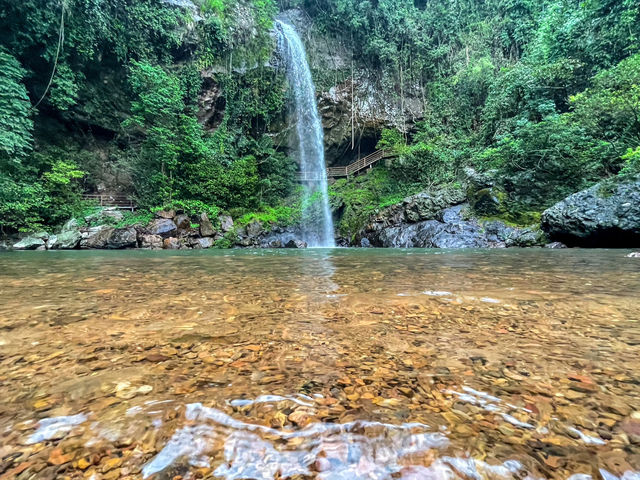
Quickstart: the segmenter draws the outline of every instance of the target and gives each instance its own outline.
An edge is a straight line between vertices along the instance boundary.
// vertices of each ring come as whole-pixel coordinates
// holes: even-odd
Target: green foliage
[[[620,175],[625,176],[632,176],[640,174],[640,147],[636,147],[635,149],[628,149],[626,153],[620,158],[624,162],[623,167],[620,172]]]
[[[528,122],[519,127],[514,133],[501,139],[495,147],[489,148],[478,154],[476,158],[477,165],[483,168],[496,169],[500,175],[507,191],[516,203],[532,208],[544,208],[572,193],[585,188],[608,173],[611,160],[615,157],[610,143],[592,138],[581,126],[572,123],[567,115],[552,115],[537,123]]]
[[[5,161],[18,162],[32,147],[32,137],[33,123],[31,117],[31,106],[25,86],[22,82],[25,72],[16,59],[0,48],[0,168]]]
[[[590,88],[572,97],[571,101],[575,114],[575,120],[586,126],[592,134],[605,139],[622,141],[626,146],[630,147],[640,142],[640,54],[636,54],[624,60],[617,65],[599,73],[594,78]]]
[[[274,207],[265,207],[259,211],[246,213],[237,219],[235,223],[236,228],[241,228],[255,221],[259,222],[268,230],[272,227],[278,225],[283,226],[287,226],[295,224],[300,220],[301,209],[299,204],[294,206],[282,205]]]
[[[153,213],[147,210],[139,210],[135,212],[125,212],[123,219],[115,224],[115,228],[125,228],[131,226],[143,226],[148,224],[152,221],[154,217]]]
[[[453,151],[436,143],[426,143],[420,141],[409,147],[398,159],[391,162],[389,168],[391,176],[396,182],[404,185],[413,190],[450,182],[455,179],[455,160]]]

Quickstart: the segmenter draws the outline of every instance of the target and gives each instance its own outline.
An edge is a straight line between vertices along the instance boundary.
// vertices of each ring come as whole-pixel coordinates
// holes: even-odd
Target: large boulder
[[[164,238],[170,237],[177,232],[177,227],[173,220],[169,219],[159,218],[161,219],[156,219],[149,223],[147,227],[148,233],[152,235],[158,235]]]
[[[246,228],[246,232],[248,236],[254,238],[260,236],[264,231],[263,225],[259,221],[255,220],[248,224]]]
[[[485,221],[468,216],[469,207],[466,203],[440,210],[431,219],[415,222],[402,221],[373,230],[367,231],[358,241],[361,246],[389,247],[394,248],[447,248],[451,249],[468,248],[485,248],[526,247],[543,245],[546,240],[542,232],[537,228],[532,227],[522,228],[509,226],[499,220]]]
[[[13,245],[13,249],[18,250],[38,250],[38,249],[42,250],[46,248],[45,240],[37,236],[28,236]]]
[[[111,236],[115,229],[104,225],[92,227],[83,232],[81,241],[80,242],[80,247],[84,249],[102,249],[107,248],[108,243]]]
[[[215,230],[212,223],[209,219],[206,213],[202,213],[199,220],[200,224],[200,235],[203,237],[211,237],[215,235]]]
[[[110,249],[116,249],[133,248],[137,247],[137,232],[135,228],[129,227],[130,228],[116,229],[111,233],[108,239],[106,247]]]
[[[459,189],[452,188],[433,192],[423,192],[406,198],[402,202],[384,209],[372,218],[369,223],[359,235],[359,238],[366,237],[373,233],[378,232],[384,229],[406,223],[415,223],[435,219],[440,212],[448,207],[462,204],[465,200],[465,195],[463,191]]]
[[[570,246],[605,247],[635,247],[640,245],[640,177],[634,180],[615,183],[606,181],[568,197],[545,211],[542,216],[542,227],[552,240],[562,242]]]
[[[82,238],[79,225],[77,220],[72,218],[64,224],[60,233],[49,238],[47,247],[50,249],[63,249],[65,250],[74,249],[78,247]]]
[[[222,233],[226,233],[230,231],[234,228],[234,223],[232,217],[225,215],[221,215],[220,217],[219,215],[219,220],[221,227]]]

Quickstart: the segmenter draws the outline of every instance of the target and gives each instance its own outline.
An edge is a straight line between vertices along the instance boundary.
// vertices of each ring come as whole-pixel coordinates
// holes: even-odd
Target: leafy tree
[[[17,60],[6,52],[0,49],[0,166],[9,161],[18,162],[31,150],[33,141],[32,135],[33,127],[33,122],[31,118],[31,106],[25,85],[22,82],[25,72]]]

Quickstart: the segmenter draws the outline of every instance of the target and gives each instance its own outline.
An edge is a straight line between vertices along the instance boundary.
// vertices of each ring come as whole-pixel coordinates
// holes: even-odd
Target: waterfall
[[[305,173],[307,182],[303,202],[302,235],[305,242],[311,247],[335,247],[333,224],[328,195],[328,186],[324,153],[324,133],[317,107],[315,90],[303,43],[294,28],[289,24],[276,20],[279,53],[286,62],[287,79],[293,94],[293,119],[296,129],[296,140],[294,149],[299,157],[301,171]]]

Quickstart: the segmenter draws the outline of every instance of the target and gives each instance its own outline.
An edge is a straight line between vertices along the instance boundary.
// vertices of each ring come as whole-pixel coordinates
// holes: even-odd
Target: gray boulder
[[[615,183],[606,181],[568,197],[545,211],[542,216],[542,227],[552,240],[562,242],[570,246],[605,247],[632,247],[640,245],[640,177],[634,180]]]
[[[164,238],[168,238],[177,232],[177,227],[173,220],[169,219],[154,219],[147,227],[148,233],[152,235],[158,235]]]
[[[163,249],[163,239],[160,235],[141,234],[139,239],[140,241],[140,247],[144,249]]]
[[[212,223],[209,219],[206,213],[202,213],[199,220],[200,224],[200,235],[203,237],[212,237],[216,233]]]
[[[102,249],[107,248],[108,243],[111,236],[115,229],[104,225],[92,227],[82,234],[82,238],[80,242],[80,247],[84,249]]]
[[[226,233],[232,230],[234,226],[234,223],[232,217],[225,215],[221,215],[220,217],[219,215],[219,220],[221,227],[222,232]]]
[[[260,236],[264,231],[262,224],[258,221],[253,220],[255,221],[253,221],[247,225],[246,230],[248,236],[251,237],[255,237],[253,238]]]
[[[107,243],[107,248],[112,249],[116,249],[133,248],[137,247],[137,233],[134,227],[128,227],[130,228],[116,229],[114,230],[109,237]]]
[[[28,236],[13,245],[13,249],[18,250],[30,250],[45,249],[46,247],[45,240],[36,236]]]
[[[193,248],[200,249],[207,249],[212,248],[214,244],[214,240],[212,238],[208,237],[198,238],[197,240],[193,247]]]
[[[65,250],[77,248],[82,238],[82,234],[77,230],[69,230],[65,231],[64,227],[62,232],[56,236],[56,240],[54,244],[50,241],[49,246],[50,249],[65,249]]]

